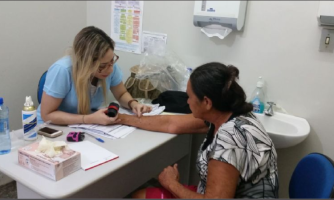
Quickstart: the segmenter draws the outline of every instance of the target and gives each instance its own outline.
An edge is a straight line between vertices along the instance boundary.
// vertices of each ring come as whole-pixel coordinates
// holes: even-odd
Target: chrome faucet
[[[269,116],[273,116],[274,115],[273,106],[276,105],[274,102],[267,102],[268,105],[269,103],[269,108],[265,111],[265,115]]]

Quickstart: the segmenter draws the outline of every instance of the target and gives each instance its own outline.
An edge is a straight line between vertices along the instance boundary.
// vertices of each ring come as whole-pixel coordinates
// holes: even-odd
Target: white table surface
[[[58,181],[54,181],[23,167],[18,164],[18,147],[27,145],[32,142],[26,142],[21,139],[22,130],[19,130],[11,132],[12,140],[12,149],[11,153],[4,155],[0,155],[0,171],[17,181],[18,185],[18,198],[34,198],[32,197],[48,198],[85,197],[104,197],[108,198],[117,197],[123,197],[151,178],[157,175],[165,167],[183,159],[179,164],[180,172],[184,174],[183,182],[187,183],[189,177],[185,177],[188,175],[191,143],[191,135],[177,135],[165,133],[159,133],[137,129],[125,138],[116,140],[111,140],[104,137],[105,143],[100,143],[93,138],[88,136],[85,139],[101,146],[118,155],[119,158],[89,170],[85,171],[81,169]],[[50,140],[60,140],[65,141],[66,136],[70,131],[77,130],[62,126],[50,126],[51,127],[63,130],[64,134],[57,138]],[[38,136],[38,141],[42,136]],[[29,190],[28,194],[24,190]]]

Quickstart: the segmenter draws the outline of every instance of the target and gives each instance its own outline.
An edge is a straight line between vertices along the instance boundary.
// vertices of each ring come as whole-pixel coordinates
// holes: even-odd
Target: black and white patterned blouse
[[[233,165],[240,173],[239,180],[234,198],[278,198],[278,190],[279,186],[278,182],[277,161],[277,155],[272,141],[262,125],[252,113],[232,118],[218,128],[217,134],[213,135],[215,129],[214,125],[209,123],[210,130],[199,151],[197,161],[197,168],[201,179],[197,189],[198,193],[204,194],[206,189],[207,176],[208,172],[208,160],[213,159]],[[213,137],[210,140],[210,133]]]

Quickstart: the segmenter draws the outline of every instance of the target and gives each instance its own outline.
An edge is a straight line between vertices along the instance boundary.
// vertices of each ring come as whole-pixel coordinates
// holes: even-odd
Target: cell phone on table
[[[59,136],[63,134],[64,133],[60,130],[58,130],[51,128],[47,127],[43,127],[45,128],[42,128],[38,130],[38,134],[43,135],[46,137],[54,138]]]

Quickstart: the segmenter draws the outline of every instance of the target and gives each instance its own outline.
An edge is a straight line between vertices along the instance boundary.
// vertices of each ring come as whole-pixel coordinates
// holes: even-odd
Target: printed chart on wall
[[[143,9],[143,1],[112,1],[112,11],[111,38],[115,41],[116,45],[115,49],[122,51],[135,53],[140,54],[141,52],[142,29]]]
[[[147,31],[143,31],[142,34],[142,53],[146,52],[148,48],[150,48],[151,45],[160,45],[158,44],[162,43],[166,45],[167,41],[167,34],[162,33],[158,33]]]

